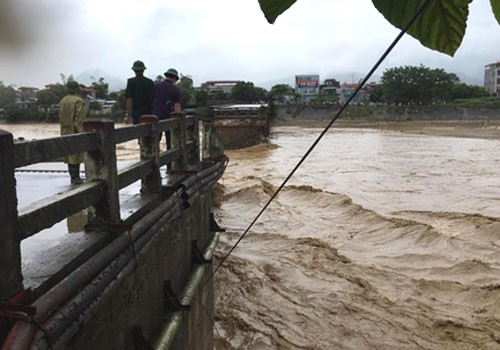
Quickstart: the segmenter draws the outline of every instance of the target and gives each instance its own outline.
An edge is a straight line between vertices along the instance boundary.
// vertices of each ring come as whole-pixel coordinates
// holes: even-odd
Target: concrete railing
[[[0,129],[0,196],[2,204],[0,212],[0,238],[3,242],[0,246],[0,300],[6,300],[23,288],[22,282],[20,244],[22,240],[52,226],[56,223],[86,208],[93,207],[95,215],[90,219],[92,223],[111,225],[121,222],[120,211],[119,190],[141,179],[141,192],[148,194],[160,193],[161,189],[160,167],[172,162],[171,173],[189,170],[199,170],[200,160],[198,121],[196,117],[178,113],[168,120],[160,121],[153,115],[141,116],[141,124],[117,129],[111,120],[103,119],[89,119],[84,122],[84,133],[27,142],[14,142],[12,134]],[[30,205],[18,212],[15,173],[16,168],[41,162],[52,161],[77,153],[87,153],[85,162],[86,182],[62,194],[58,194]],[[135,139],[140,139],[140,160],[119,172],[117,168],[116,153],[116,145]],[[172,135],[172,148],[163,152],[159,150],[159,134],[169,130]]]

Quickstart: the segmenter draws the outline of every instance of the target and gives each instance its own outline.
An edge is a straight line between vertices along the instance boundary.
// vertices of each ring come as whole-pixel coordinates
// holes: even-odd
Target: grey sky
[[[268,24],[260,10],[257,0],[144,0],[139,2],[131,0],[2,0],[0,7],[0,80],[8,84],[29,85],[40,87],[47,83],[60,81],[60,73],[77,75],[88,70],[99,69],[124,81],[133,74],[130,68],[134,60],[142,59],[148,68],[146,74],[153,79],[170,67],[176,67],[181,74],[192,76],[196,86],[207,80],[234,79],[249,81],[268,88],[275,83],[292,83],[291,78],[296,74],[320,74],[320,78],[360,79],[362,74],[366,73],[396,35],[398,31],[377,12],[370,0],[300,0],[272,25]],[[405,37],[376,74],[381,75],[384,68],[403,65],[423,65],[434,68],[438,67],[470,77],[470,81],[482,82],[484,65],[500,60],[500,26],[495,20],[488,0],[474,0],[471,6],[467,32],[461,47],[453,58],[424,48],[413,38]]]

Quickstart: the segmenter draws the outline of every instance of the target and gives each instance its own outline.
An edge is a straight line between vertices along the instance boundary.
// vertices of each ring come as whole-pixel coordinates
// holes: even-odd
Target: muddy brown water
[[[215,276],[215,349],[500,349],[500,177],[500,141],[496,139],[450,137],[408,134],[387,130],[341,128],[331,130]],[[269,143],[228,153],[230,163],[215,192],[220,205],[215,211],[219,224],[226,228],[217,251],[218,262],[230,248],[318,134],[321,129],[281,126],[273,129]],[[1,127],[27,139],[57,136],[57,125],[8,125]],[[137,158],[136,142],[119,145],[119,159]]]
[[[215,276],[216,288],[216,349],[500,349],[500,185],[500,141],[491,139],[444,137],[405,134],[386,130],[356,129],[335,129],[327,135]],[[319,133],[321,129],[282,126],[274,129],[269,144],[227,153],[231,160],[217,190],[222,202],[216,213],[219,223],[227,229],[218,252],[219,259],[226,253]]]

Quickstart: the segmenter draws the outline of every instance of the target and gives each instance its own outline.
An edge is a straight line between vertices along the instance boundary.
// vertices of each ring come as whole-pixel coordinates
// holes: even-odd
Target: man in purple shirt
[[[164,74],[166,79],[162,82],[156,84],[154,91],[153,112],[161,121],[169,118],[171,112],[180,112],[181,108],[181,101],[180,90],[175,84],[179,79],[177,70],[173,68],[169,68]],[[166,132],[167,148],[170,149],[171,145],[170,133],[169,131]]]

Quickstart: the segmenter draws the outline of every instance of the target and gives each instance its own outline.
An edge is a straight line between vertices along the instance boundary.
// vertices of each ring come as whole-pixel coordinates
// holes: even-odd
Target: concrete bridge
[[[229,150],[243,148],[255,145],[264,141],[269,136],[270,126],[270,110],[268,104],[240,104],[236,105],[220,106],[214,108],[214,114],[213,123],[218,132],[220,138],[225,149]]]
[[[14,142],[12,134],[0,129],[0,237],[0,343],[3,349],[213,349],[213,286],[210,278],[212,269],[211,259],[221,230],[211,216],[211,190],[225,170],[227,159],[223,154],[211,155],[207,146],[199,146],[205,139],[198,129],[208,130],[209,122],[200,121],[195,117],[177,113],[172,119],[160,121],[154,116],[142,116],[140,125],[116,129],[112,121],[104,119],[91,119],[84,122],[85,133],[28,142]],[[86,153],[85,168],[85,184],[70,187],[68,175],[63,173],[58,159],[76,153]],[[140,139],[140,161],[122,163],[116,161],[116,144]],[[160,152],[159,135],[166,131],[172,132],[172,149]],[[71,235],[59,222],[77,218],[82,228]],[[45,239],[57,226],[61,230],[55,243]],[[167,177],[162,178],[159,167],[171,164]]]

